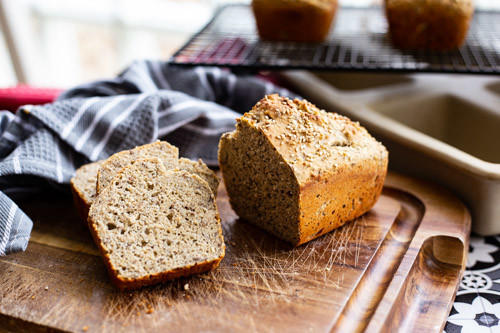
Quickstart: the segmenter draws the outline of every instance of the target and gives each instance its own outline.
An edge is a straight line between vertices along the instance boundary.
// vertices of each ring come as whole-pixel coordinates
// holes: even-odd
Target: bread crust
[[[84,198],[84,196],[75,185],[73,181],[71,181],[70,184],[73,200],[74,205],[78,215],[81,220],[84,224],[87,224],[88,215],[90,208],[91,203],[87,203]]]
[[[220,181],[215,173],[200,159],[197,161],[193,161],[189,159],[180,157],[179,160],[179,167],[174,170],[184,170],[192,174],[200,177],[200,179],[206,182],[212,191],[216,198],[217,197],[218,189]]]
[[[334,16],[337,8],[337,0],[301,0],[297,1],[281,0],[253,0],[252,7],[256,21],[258,32],[261,37],[268,40],[308,42],[319,42],[324,40],[328,34]]]
[[[85,225],[87,225],[87,222],[89,210],[92,203],[95,198],[95,183],[97,175],[97,171],[102,163],[104,161],[100,161],[94,162],[83,165],[75,171],[75,176],[71,178],[70,185],[71,190],[73,198],[74,205],[80,218]],[[92,181],[94,190],[93,193],[85,193],[86,188],[85,187],[90,185]]]

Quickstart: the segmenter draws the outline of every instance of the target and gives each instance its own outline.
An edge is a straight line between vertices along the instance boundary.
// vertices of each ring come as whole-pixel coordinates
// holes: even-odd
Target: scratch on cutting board
[[[220,267],[214,271],[169,282],[156,286],[129,292],[119,292],[95,288],[87,301],[93,298],[104,299],[99,312],[105,316],[101,329],[114,331],[118,325],[123,324],[123,330],[145,331],[175,324],[172,330],[182,330],[182,325],[193,321],[193,313],[211,311],[223,303],[235,312],[218,311],[216,316],[204,316],[198,319],[200,329],[212,327],[224,321],[230,321],[238,325],[242,324],[241,330],[253,330],[259,328],[258,317],[250,316],[235,318],[251,311],[262,314],[277,308],[287,308],[292,314],[305,306],[312,306],[318,302],[332,302],[317,288],[341,288],[344,282],[345,269],[354,269],[360,264],[364,232],[367,222],[366,218],[361,218],[298,248],[292,248],[276,238],[238,221],[223,222],[224,235],[228,244],[226,257],[221,263]],[[5,284],[9,289],[4,290],[3,294],[13,298],[29,299],[34,289],[17,287],[14,280]],[[80,306],[81,302],[62,304],[54,302],[54,310],[47,311],[42,318],[47,321],[63,308]],[[188,291],[183,287],[186,283],[190,284]],[[34,283],[37,289],[45,288]],[[42,272],[48,276],[51,272]],[[18,312],[25,311],[19,307]]]
[[[59,311],[60,307],[56,297],[53,297],[53,290],[47,287],[47,281],[40,281],[37,275],[25,274],[25,270],[13,270],[3,275],[2,286],[0,294],[0,308],[2,314],[7,314],[11,316],[32,319],[36,319],[40,322],[50,323],[56,318],[54,312]],[[39,305],[38,307],[32,307],[33,303]],[[39,306],[44,304],[47,306]],[[33,309],[37,310],[34,313]]]

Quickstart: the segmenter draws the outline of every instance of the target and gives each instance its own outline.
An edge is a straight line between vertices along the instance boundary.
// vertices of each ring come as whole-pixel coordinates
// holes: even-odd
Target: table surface
[[[470,241],[469,253],[467,261],[467,268],[461,283],[452,309],[445,328],[445,333],[460,332],[472,332],[476,333],[487,332],[500,332],[500,236],[481,237],[472,235]]]

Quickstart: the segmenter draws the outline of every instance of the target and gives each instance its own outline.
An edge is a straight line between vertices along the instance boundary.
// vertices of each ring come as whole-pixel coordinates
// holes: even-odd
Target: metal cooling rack
[[[260,40],[256,31],[254,18],[249,6],[241,5],[229,5],[221,9],[212,20],[170,59],[171,64],[188,66],[199,65],[220,66],[245,69],[287,69],[336,70],[387,71],[469,73],[496,74],[500,73],[500,12],[488,12],[476,11],[464,45],[458,50],[444,52],[434,51],[406,51],[392,47],[387,38],[387,25],[382,8],[340,8],[337,13],[332,31],[323,43],[272,42]]]

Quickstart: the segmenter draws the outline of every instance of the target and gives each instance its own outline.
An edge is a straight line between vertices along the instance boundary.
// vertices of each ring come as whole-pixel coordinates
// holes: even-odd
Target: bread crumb
[[[47,286],[46,285],[45,290],[48,290],[50,288]]]
[[[139,315],[140,317],[141,313],[139,311],[136,313],[138,317]]]
[[[325,271],[330,271],[330,268],[329,267],[325,267]]]
[[[146,312],[148,314],[150,314],[154,312],[154,309],[153,308],[149,308]]]
[[[189,285],[187,282],[184,286],[184,290],[186,291],[189,290]]]
[[[35,298],[34,294],[32,297],[31,295],[31,299],[35,299]]]
[[[89,326],[83,326],[82,329],[84,332],[87,332],[89,328]]]

